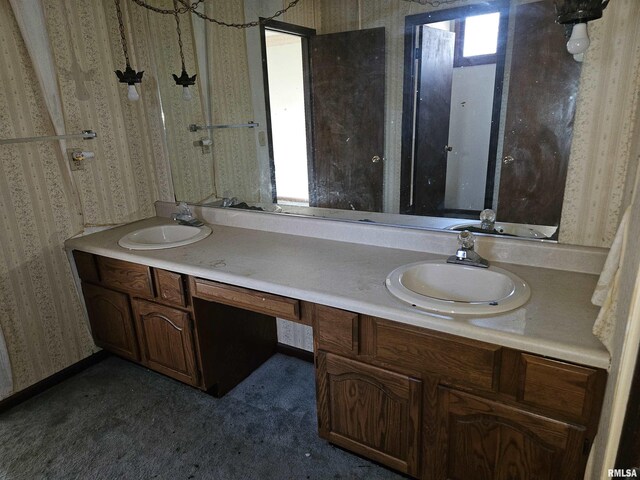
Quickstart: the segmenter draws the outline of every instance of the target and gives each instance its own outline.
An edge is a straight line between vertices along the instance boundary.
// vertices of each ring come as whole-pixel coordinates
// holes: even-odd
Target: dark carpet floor
[[[400,479],[404,477],[330,445],[317,436],[313,364],[277,354],[226,396],[218,399],[128,362],[111,357],[32,399],[0,415],[0,480],[42,479],[213,479],[217,480],[288,479]]]

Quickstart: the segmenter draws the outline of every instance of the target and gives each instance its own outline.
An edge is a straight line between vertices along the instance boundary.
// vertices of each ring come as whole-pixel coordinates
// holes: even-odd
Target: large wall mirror
[[[454,3],[436,9],[400,0],[390,0],[372,11],[357,8],[357,2],[302,2],[285,17],[245,31],[218,28],[194,18],[183,27],[186,61],[199,76],[191,101],[184,101],[175,85],[159,80],[176,200],[209,205],[436,229],[480,228],[479,212],[494,209],[498,218],[487,232],[539,239],[558,238],[581,67],[566,50],[565,27],[557,24],[553,0],[504,0]],[[215,11],[250,19],[268,16],[282,7],[279,1],[230,0],[216,2]],[[156,15],[150,25],[158,30],[158,57],[176,56],[170,33],[170,18]]]

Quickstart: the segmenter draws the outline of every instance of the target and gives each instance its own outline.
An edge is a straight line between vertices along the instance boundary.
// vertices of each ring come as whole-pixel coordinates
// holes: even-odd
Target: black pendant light
[[[137,72],[131,68],[129,59],[126,39],[124,30],[124,26],[120,4],[120,0],[114,0],[116,8],[122,45],[126,63],[126,67],[124,71],[118,70],[115,71],[120,83],[126,83],[128,86],[128,94],[127,96],[130,101],[136,101],[140,98],[135,86],[136,83],[140,83],[144,72],[143,71]]]
[[[179,85],[183,87],[183,99],[187,101],[191,100],[192,96],[188,86],[194,86],[197,74],[190,77],[186,71],[183,50],[179,17],[178,12],[177,0],[174,0],[174,16],[176,23],[177,34],[178,34],[179,49],[181,61],[182,71],[180,76],[173,74],[174,81]]]

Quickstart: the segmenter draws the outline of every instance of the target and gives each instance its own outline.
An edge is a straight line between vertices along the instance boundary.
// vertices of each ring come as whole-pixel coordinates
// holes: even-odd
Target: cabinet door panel
[[[432,452],[434,463],[434,478],[440,480],[464,480],[471,478],[478,480],[565,480],[582,478],[586,458],[582,454],[584,439],[584,428],[530,413],[522,410],[441,387],[439,391],[439,421],[438,436]]]
[[[123,357],[138,361],[139,357],[133,320],[127,295],[83,282],[82,287],[93,336],[96,345]]]
[[[332,442],[403,472],[417,476],[419,472],[419,447],[421,382],[413,378],[367,365],[328,353],[320,352],[318,360],[318,375],[319,419],[320,435]]]
[[[142,362],[150,368],[189,384],[197,385],[198,381],[191,319],[188,313],[176,309],[137,299],[133,303],[136,320],[140,337],[140,342]]]

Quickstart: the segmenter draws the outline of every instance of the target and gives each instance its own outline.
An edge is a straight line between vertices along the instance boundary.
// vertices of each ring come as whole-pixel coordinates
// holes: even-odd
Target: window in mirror
[[[464,21],[464,30],[463,57],[471,57],[483,55],[495,54],[497,50],[500,14],[496,13],[467,17]]]

